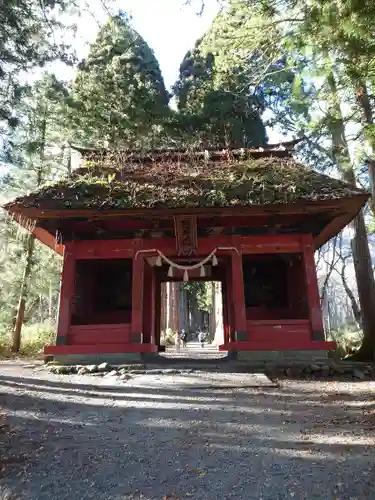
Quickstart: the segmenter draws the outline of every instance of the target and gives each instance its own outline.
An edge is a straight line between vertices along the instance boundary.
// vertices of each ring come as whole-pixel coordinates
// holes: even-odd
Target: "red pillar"
[[[156,280],[155,271],[153,267],[151,270],[151,338],[150,340],[151,344],[155,344],[156,342],[155,328],[156,326]],[[160,310],[159,313],[160,315]]]
[[[312,341],[324,341],[325,339],[322,314],[320,303],[319,292],[316,269],[314,257],[314,251],[312,235],[302,235],[303,259],[306,284],[310,323],[312,332]]]
[[[143,311],[144,289],[144,284],[145,262],[143,254],[135,254],[133,261],[132,291],[132,316],[131,339],[132,343],[139,344],[143,343]]]
[[[143,326],[142,330],[143,334],[143,343],[155,344],[155,309],[156,295],[155,290],[156,284],[155,273],[155,269],[148,264],[146,259],[145,263],[144,274],[143,310]]]
[[[234,332],[235,332],[234,319],[233,299],[232,286],[232,262],[230,257],[226,266],[225,275],[225,289],[226,311],[226,318],[227,320],[226,325],[227,331],[227,335],[231,342],[236,340]]]
[[[232,308],[234,315],[232,324],[234,324],[235,338],[236,341],[248,341],[248,335],[246,321],[245,296],[244,291],[243,271],[242,260],[242,255],[236,251],[232,251],[231,265],[232,283],[232,287],[231,294],[229,290],[228,299],[232,300],[233,304]]]
[[[75,285],[76,261],[74,253],[74,244],[66,244],[65,246],[61,279],[59,305],[58,321],[57,330],[56,345],[67,345],[67,335],[68,335],[71,323],[72,307],[72,303]]]

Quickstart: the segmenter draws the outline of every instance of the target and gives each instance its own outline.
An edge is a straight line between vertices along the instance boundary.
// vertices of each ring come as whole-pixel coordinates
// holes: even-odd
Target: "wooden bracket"
[[[190,256],[197,253],[197,246],[198,242],[197,235],[197,219],[195,215],[182,215],[180,216],[175,216],[174,221],[176,238],[177,254],[180,256]]]

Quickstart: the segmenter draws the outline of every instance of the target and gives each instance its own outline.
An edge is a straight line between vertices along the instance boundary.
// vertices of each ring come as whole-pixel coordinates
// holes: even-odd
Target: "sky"
[[[167,89],[171,87],[178,77],[179,66],[188,50],[193,47],[195,42],[209,27],[219,8],[219,3],[215,0],[205,0],[205,8],[202,15],[198,15],[200,8],[200,0],[192,0],[191,6],[184,6],[184,0],[112,0],[111,5],[111,12],[116,12],[120,9],[132,16],[134,27],[147,42],[154,51],[160,65]],[[103,4],[109,4],[104,0],[87,0],[90,12],[83,13],[77,20],[78,29],[76,37],[72,42],[76,49],[78,58],[82,59],[88,52],[90,43],[95,40],[99,26],[108,18],[109,12],[103,8]],[[68,74],[66,67],[56,66],[55,73],[66,79]]]
[[[179,66],[186,52],[193,47],[195,42],[209,27],[218,10],[218,3],[214,0],[206,3],[204,12],[201,16],[197,15],[198,8],[197,1],[195,7],[183,6],[183,0],[129,0],[122,3],[129,6],[129,10],[134,19],[134,26],[153,49],[160,64],[167,88],[177,80]]]
[[[85,57],[89,50],[89,44],[95,41],[100,25],[104,23],[111,13],[116,13],[120,10],[129,14],[132,18],[132,25],[146,41],[153,50],[159,62],[167,90],[175,83],[178,77],[179,67],[187,51],[193,47],[197,39],[203,35],[210,26],[220,7],[220,2],[216,0],[204,0],[204,9],[202,14],[199,14],[203,0],[191,0],[190,5],[186,5],[184,0],[81,0],[81,3],[90,6],[86,9],[81,9],[81,15],[75,19],[77,26],[77,34],[74,39],[68,39],[64,42],[71,42],[74,47],[79,60]],[[58,63],[53,65],[53,70],[60,79],[66,80],[74,78],[74,69],[68,69],[65,65]],[[283,137],[275,130],[267,129],[270,144],[277,143],[288,138]],[[104,7],[110,4],[110,8]],[[264,119],[269,118],[265,114]]]

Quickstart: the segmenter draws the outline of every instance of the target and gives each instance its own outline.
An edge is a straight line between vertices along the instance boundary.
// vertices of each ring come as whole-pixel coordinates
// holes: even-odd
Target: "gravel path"
[[[139,389],[122,384],[109,387],[99,386],[94,376],[60,377],[16,363],[0,363],[0,499],[45,500],[126,500],[170,500],[195,499],[278,500],[292,498],[297,500],[330,499],[361,500],[375,498],[374,399],[375,382],[321,382],[284,380],[280,387],[221,389],[182,388],[167,384],[161,390],[145,386]],[[1,410],[7,417],[1,421]]]

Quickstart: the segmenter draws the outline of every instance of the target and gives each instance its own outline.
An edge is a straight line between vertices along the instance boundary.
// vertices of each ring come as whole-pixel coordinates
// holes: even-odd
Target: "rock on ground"
[[[375,499],[374,398],[375,381],[282,381],[281,387],[226,389],[201,389],[168,384],[158,387],[129,387],[121,381],[109,387],[98,385],[98,378],[90,375],[68,377],[55,375],[23,365],[1,363],[0,369],[0,496],[24,500],[108,500],[142,500],[181,499],[214,500],[228,499],[245,500],[275,500],[291,498],[300,500]]]

